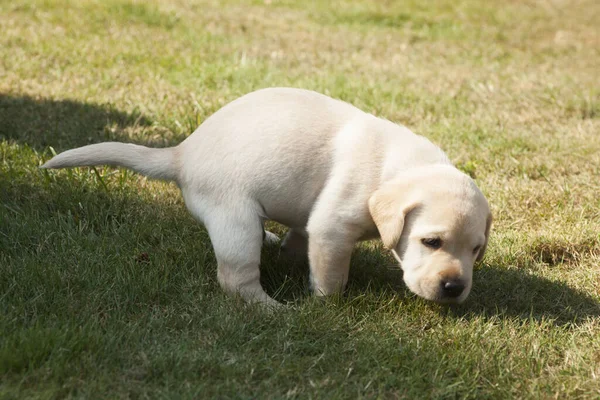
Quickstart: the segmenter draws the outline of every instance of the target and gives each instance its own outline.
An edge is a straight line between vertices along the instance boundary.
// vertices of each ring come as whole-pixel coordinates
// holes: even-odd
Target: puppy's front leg
[[[348,186],[342,181],[337,183],[333,181],[325,188],[313,210],[309,219],[306,230],[308,234],[308,252],[311,275],[311,286],[317,296],[326,296],[344,289],[348,280],[351,255],[355,244],[362,234],[361,226],[359,217],[362,211],[362,202],[345,195],[344,191],[339,189]]]
[[[317,230],[309,231],[309,250],[308,248],[311,276],[311,285],[314,292],[317,296],[326,296],[343,290],[347,284],[349,272],[350,261],[355,239],[353,234],[347,230],[342,229],[338,226]]]

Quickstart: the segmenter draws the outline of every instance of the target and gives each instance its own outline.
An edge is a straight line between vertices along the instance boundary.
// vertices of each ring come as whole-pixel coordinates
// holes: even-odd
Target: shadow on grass
[[[131,225],[140,241],[136,246],[157,256],[173,250],[163,247],[162,235],[173,236],[168,242],[176,241],[178,250],[171,254],[173,265],[190,264],[190,260],[177,260],[184,254],[210,253],[210,264],[200,270],[190,267],[188,274],[204,273],[212,275],[216,291],[215,264],[209,239],[205,231],[187,215],[182,206],[173,208],[140,200],[133,191],[106,192],[98,182],[90,182],[80,187],[67,183],[58,191],[59,182],[16,182],[8,176],[0,181],[0,202],[10,206],[11,210],[19,210],[19,215],[5,213],[6,221],[5,238],[12,238],[10,242],[18,241],[23,248],[38,246],[44,233],[33,228],[24,230],[20,235],[15,231],[11,233],[11,226],[17,227],[26,222],[28,213],[44,220],[55,218],[57,215],[68,216],[72,230],[77,230],[77,221],[81,221],[99,237],[103,237],[108,247],[121,248],[120,237],[111,237],[111,225]],[[473,289],[465,304],[449,307],[439,306],[417,298],[405,288],[400,268],[388,266],[394,262],[382,252],[361,248],[355,250],[346,297],[351,299],[364,293],[373,294],[373,300],[395,294],[404,301],[427,303],[447,316],[468,319],[480,317],[493,317],[544,320],[552,321],[556,325],[580,323],[591,317],[600,317],[600,302],[589,294],[575,289],[560,281],[552,281],[534,274],[524,268],[507,269],[496,265],[482,266],[475,271]],[[281,301],[302,301],[310,295],[308,283],[308,263],[304,260],[281,256],[277,247],[265,247],[263,252],[262,281],[267,291]],[[31,217],[31,225],[35,226],[39,221]],[[277,233],[281,235],[286,230],[281,226]],[[157,223],[166,225],[157,229]]]
[[[159,305],[179,303],[182,295],[181,288],[191,282],[207,282],[206,276],[216,280],[216,265],[206,232],[178,202],[148,201],[146,197],[139,196],[135,188],[119,188],[114,180],[106,190],[92,173],[87,177],[68,179],[61,177],[44,182],[26,182],[27,176],[0,176],[0,264],[9,265],[0,276],[0,293],[12,293],[1,301],[0,308],[9,305],[27,308],[30,303],[47,312],[53,302],[69,312],[69,302],[82,310],[118,308],[135,312],[139,309],[147,311]],[[189,287],[190,291],[205,289],[203,285]],[[97,297],[97,293],[111,293],[106,297]],[[42,304],[33,300],[38,295]],[[209,290],[218,290],[216,283]]]
[[[590,295],[575,289],[560,281],[553,281],[535,275],[525,268],[508,269],[494,265],[487,265],[476,269],[474,273],[474,283],[470,296],[463,304],[454,306],[440,306],[430,303],[446,315],[468,319],[482,316],[487,317],[496,316],[523,319],[548,320],[559,326],[582,322],[591,317],[600,317],[600,302]],[[402,271],[396,266],[390,267],[393,261],[391,257],[387,259],[376,251],[360,248],[355,251],[346,296],[351,297],[368,291],[378,294],[393,292],[410,301],[427,302],[418,298],[407,289],[402,279]],[[295,261],[291,263],[293,270],[284,274],[267,268],[269,288],[278,290],[273,290],[280,300],[289,300],[308,295],[308,266],[306,262]],[[281,290],[281,285],[287,289]]]
[[[115,140],[120,131],[128,127],[147,127],[151,125],[150,121],[137,112],[127,113],[116,110],[113,106],[100,104],[86,103],[70,100],[59,100],[0,94],[0,140],[14,141],[22,144],[26,144],[39,151],[43,150],[48,146],[52,146],[58,152],[71,148],[104,141]]]
[[[486,266],[476,271],[474,277],[474,287],[468,300],[464,305],[449,309],[449,314],[468,318],[478,315],[492,316],[501,315],[523,319],[550,320],[556,325],[567,325],[573,323],[581,323],[591,317],[600,317],[600,302],[588,294],[570,287],[563,282],[550,280],[530,274],[526,269],[508,269],[498,266]]]

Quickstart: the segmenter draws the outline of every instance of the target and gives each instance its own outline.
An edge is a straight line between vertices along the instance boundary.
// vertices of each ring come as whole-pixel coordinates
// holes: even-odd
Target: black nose
[[[446,281],[442,282],[442,289],[444,297],[455,298],[461,295],[465,288],[464,284],[458,280],[453,280],[451,281]]]

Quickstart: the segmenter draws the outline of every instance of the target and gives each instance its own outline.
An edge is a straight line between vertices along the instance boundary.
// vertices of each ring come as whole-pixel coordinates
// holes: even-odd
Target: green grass
[[[0,2],[0,336],[0,398],[567,398],[598,399],[600,392],[600,88],[598,80],[600,6],[593,0],[562,2],[507,1],[359,2],[227,1],[19,0]],[[474,177],[489,199],[496,216],[487,258],[476,268],[472,295],[462,306],[444,307],[424,301],[407,292],[392,259],[377,242],[360,244],[355,251],[348,290],[343,295],[320,302],[308,295],[308,265],[280,257],[276,249],[264,250],[263,279],[268,292],[292,305],[278,314],[268,314],[223,294],[216,281],[216,264],[206,231],[189,216],[175,186],[151,181],[127,171],[107,168],[43,171],[36,168],[54,152],[110,139],[162,146],[178,143],[215,110],[244,93],[268,86],[292,86],[316,90],[350,102],[370,112],[404,124],[437,142],[459,167]]]

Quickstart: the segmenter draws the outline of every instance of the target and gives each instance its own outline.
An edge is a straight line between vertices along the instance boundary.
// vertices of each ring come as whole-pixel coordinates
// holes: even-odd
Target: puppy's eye
[[[481,245],[476,246],[473,250],[473,254],[477,254],[481,248]]]
[[[438,249],[442,247],[442,240],[439,238],[425,238],[421,239],[422,244],[426,246],[427,247],[434,249]]]

